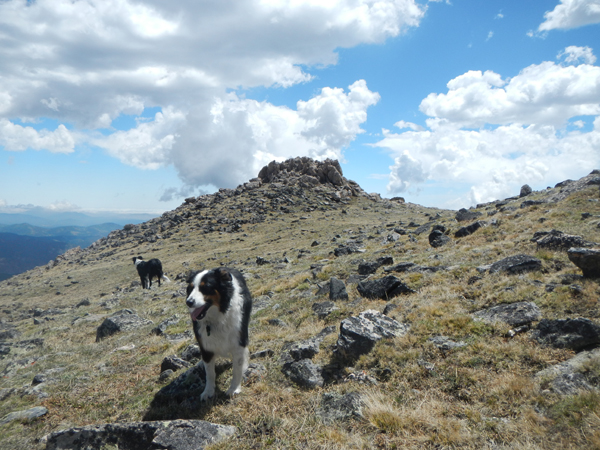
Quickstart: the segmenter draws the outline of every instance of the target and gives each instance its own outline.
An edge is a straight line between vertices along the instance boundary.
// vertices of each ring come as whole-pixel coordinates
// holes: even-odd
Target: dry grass
[[[39,268],[0,283],[0,306],[3,322],[15,325],[21,334],[16,340],[44,338],[43,347],[15,348],[0,363],[0,388],[16,390],[0,403],[0,416],[36,405],[46,406],[50,413],[35,422],[0,425],[0,447],[15,449],[42,448],[39,439],[50,431],[95,423],[143,420],[155,395],[166,383],[157,379],[163,357],[181,353],[189,342],[173,343],[150,333],[152,327],[177,313],[182,320],[168,329],[169,334],[183,332],[191,327],[180,291],[185,284],[178,280],[144,292],[130,283],[137,279],[130,256],[160,257],[170,278],[190,270],[227,264],[244,270],[253,295],[264,303],[251,322],[251,352],[271,348],[275,355],[258,361],[268,369],[264,379],[246,386],[242,394],[231,400],[221,398],[196,410],[160,410],[152,414],[202,419],[238,427],[239,432],[232,440],[214,445],[210,449],[300,448],[305,449],[420,449],[424,448],[511,449],[600,448],[600,396],[595,392],[560,398],[536,383],[536,372],[573,356],[572,352],[539,347],[525,334],[507,339],[508,326],[475,321],[471,312],[502,303],[534,301],[547,317],[598,317],[598,282],[584,280],[578,293],[561,283],[561,275],[578,272],[563,252],[539,250],[529,241],[535,231],[556,229],[600,243],[600,231],[594,222],[581,220],[581,212],[600,213],[596,190],[587,189],[560,203],[493,214],[494,205],[479,208],[497,223],[441,248],[431,249],[425,232],[413,243],[407,234],[394,243],[382,243],[393,226],[429,222],[434,215],[453,232],[458,228],[452,212],[410,205],[386,205],[361,198],[336,209],[304,211],[297,204],[292,213],[273,212],[262,224],[246,224],[238,233],[201,232],[202,223],[190,220],[170,230],[170,238],[137,245],[136,240],[117,247],[106,246],[84,256],[85,265],[63,263],[50,270]],[[390,315],[412,327],[405,337],[379,342],[372,352],[337,370],[343,375],[361,370],[378,380],[376,385],[335,381],[318,390],[300,389],[282,375],[277,359],[284,344],[312,337],[319,331],[365,309],[383,310],[386,301],[361,299],[354,284],[348,284],[349,301],[337,303],[339,310],[323,321],[312,313],[312,304],[329,298],[316,296],[317,286],[334,276],[343,280],[356,273],[359,262],[384,256],[428,266],[444,265],[450,269],[431,274],[412,273],[394,274],[419,292],[390,300],[398,306]],[[360,392],[365,402],[363,419],[324,425],[316,415],[323,392]],[[155,324],[96,342],[96,330],[105,316],[128,307]],[[480,274],[475,268],[518,253],[535,255],[542,260],[543,271],[515,276]],[[62,368],[43,389],[49,396],[21,395],[37,373]],[[314,362],[336,368],[332,350],[337,336],[327,336]],[[358,237],[366,252],[336,258],[332,253],[337,246]],[[441,351],[427,339],[440,334],[468,345],[449,351]],[[234,216],[236,202],[249,203],[244,196],[225,200],[219,207],[222,215]],[[33,325],[33,309],[62,308],[64,313],[41,318],[41,324]],[[219,389],[226,390],[232,371],[226,369],[217,380]],[[600,364],[591,363],[587,370],[600,378]],[[271,318],[286,322],[286,328],[272,325]],[[256,265],[258,255],[273,263]],[[557,285],[553,292],[544,289],[550,282]],[[317,194],[307,192],[308,197],[323,201]],[[277,265],[286,256],[290,264]],[[90,305],[76,307],[85,298]]]

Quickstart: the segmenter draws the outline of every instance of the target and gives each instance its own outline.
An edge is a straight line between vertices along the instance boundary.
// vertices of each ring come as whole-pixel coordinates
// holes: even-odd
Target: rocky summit
[[[598,448],[600,441],[600,191],[600,171],[537,192],[526,184],[514,196],[455,211],[432,208],[367,193],[356,183],[345,178],[338,161],[298,158],[268,164],[252,179],[240,186],[185,200],[181,206],[141,225],[127,225],[84,248],[73,248],[49,263],[0,282],[0,447],[8,449],[256,449],[260,448],[467,449],[567,449]],[[224,396],[232,374],[230,360],[217,360],[217,395],[211,402],[199,401],[206,377],[185,304],[185,281],[189,271],[224,266],[241,270],[255,301],[250,326],[250,362],[240,394],[231,399]],[[143,290],[132,260],[137,255],[160,259],[169,281]]]

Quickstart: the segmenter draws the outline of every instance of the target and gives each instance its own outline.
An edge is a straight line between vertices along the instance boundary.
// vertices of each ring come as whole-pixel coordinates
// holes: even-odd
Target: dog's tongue
[[[192,321],[200,320],[205,316],[208,309],[211,305],[210,303],[205,303],[204,305],[199,308],[198,308],[191,312],[191,315]]]

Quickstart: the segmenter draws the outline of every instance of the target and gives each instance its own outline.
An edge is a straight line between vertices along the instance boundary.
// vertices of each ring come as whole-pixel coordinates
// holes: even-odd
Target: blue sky
[[[600,167],[600,69],[596,56],[600,49],[600,0],[466,1],[362,0],[241,0],[161,2],[157,0],[127,1],[6,0],[0,3],[0,211],[18,211],[37,205],[54,210],[142,212],[156,214],[176,208],[186,197],[211,192],[220,187],[234,187],[255,176],[267,162],[298,156],[340,159],[345,176],[358,182],[368,192],[379,192],[383,197],[401,196],[413,203],[455,209],[518,194],[523,183],[539,190],[568,178],[579,178]]]

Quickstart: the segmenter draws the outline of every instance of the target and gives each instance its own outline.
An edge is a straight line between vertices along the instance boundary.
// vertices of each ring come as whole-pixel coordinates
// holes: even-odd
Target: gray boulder
[[[364,250],[358,247],[358,245],[354,244],[349,244],[347,245],[342,245],[335,249],[334,250],[334,254],[336,257],[343,256],[355,253],[363,252]]]
[[[14,421],[31,421],[35,419],[43,416],[48,413],[48,409],[42,406],[38,406],[26,410],[18,411],[9,413],[0,420],[0,424],[5,424]]]
[[[594,245],[595,243],[587,241],[580,236],[566,234],[558,230],[552,230],[548,232],[536,232],[531,240],[531,241],[536,243],[538,248],[554,250],[560,250],[565,251],[573,247],[589,247]]]
[[[125,309],[114,314],[113,316],[106,318],[97,330],[96,337],[96,342],[97,342],[106,337],[110,336],[119,332],[128,331],[146,326],[153,323],[152,321],[140,317],[132,310]]]
[[[316,412],[317,417],[325,424],[329,425],[335,422],[346,421],[350,419],[363,419],[363,414],[362,410],[363,406],[363,402],[359,393],[355,392],[348,393],[344,395],[333,392],[331,393],[326,393],[322,395],[320,404]]]
[[[542,344],[550,345],[559,348],[568,348],[578,351],[590,346],[600,344],[600,327],[589,319],[583,318],[577,318],[575,319],[567,319],[551,320],[545,319],[541,320],[533,334],[533,338]]]
[[[362,281],[358,283],[357,289],[360,295],[363,297],[371,299],[384,299],[384,300],[395,297],[402,294],[407,294],[416,292],[400,280],[394,276],[389,275],[384,278],[373,280]]]
[[[329,283],[329,296],[330,300],[348,300],[348,294],[346,290],[346,287],[343,281],[336,278],[332,277]]]
[[[477,211],[470,211],[464,208],[463,208],[456,212],[455,219],[459,222],[475,220],[483,214]]]
[[[549,388],[558,393],[564,395],[573,395],[583,390],[591,390],[598,387],[599,380],[591,370],[590,372],[590,367],[597,367],[600,363],[600,347],[589,351],[582,351],[572,358],[568,360],[552,366],[537,373],[535,378],[543,384],[547,383]]]
[[[516,303],[500,305],[473,313],[473,317],[489,323],[500,322],[506,323],[513,327],[524,325],[540,319],[541,317],[541,311],[533,302],[518,302]]]
[[[600,277],[600,250],[596,249],[576,248],[570,248],[567,253],[568,253],[569,260],[582,270],[584,277],[595,278]]]
[[[462,341],[456,342],[445,336],[435,336],[427,340],[441,350],[446,351],[466,346],[467,344]]]
[[[168,370],[176,371],[185,368],[190,367],[191,364],[189,362],[174,355],[172,355],[164,358],[161,364],[161,372]]]
[[[467,226],[461,228],[455,232],[455,237],[458,238],[467,236],[472,234],[479,229],[485,226],[487,222],[483,221],[477,221]]]
[[[503,259],[492,264],[489,269],[489,273],[504,272],[510,274],[515,274],[525,272],[533,271],[541,269],[542,265],[541,261],[534,257],[523,254],[512,256]]]
[[[178,450],[203,449],[207,446],[221,441],[235,434],[237,430],[235,427],[215,424],[199,420],[174,420],[172,421],[156,421],[125,423],[114,423],[73,428],[52,433],[47,437],[46,450],[94,450],[118,448],[122,450],[160,449]]]
[[[408,324],[404,324],[397,321],[374,310],[368,310],[360,313],[358,317],[354,316],[346,319],[341,322],[339,335],[336,347],[339,354],[347,358],[354,359],[363,354],[369,353],[377,342],[385,338],[389,338],[405,335],[410,328]]]
[[[317,314],[318,318],[322,320],[328,316],[334,311],[340,309],[331,301],[315,303],[311,306],[316,315]]]
[[[438,229],[432,231],[429,235],[428,239],[431,246],[435,248],[441,247],[451,241],[451,238],[446,235],[440,230],[436,230]]]
[[[519,197],[521,197],[521,198],[529,195],[533,192],[531,187],[528,185],[526,184],[521,187]]]
[[[292,381],[302,387],[308,388],[310,389],[323,386],[324,382],[321,367],[315,364],[309,359],[302,359],[302,360],[284,364],[282,368],[282,373]]]
[[[374,274],[381,266],[393,264],[393,258],[389,256],[381,257],[376,260],[377,261],[366,262],[359,264],[358,271],[359,275],[367,275]]]

